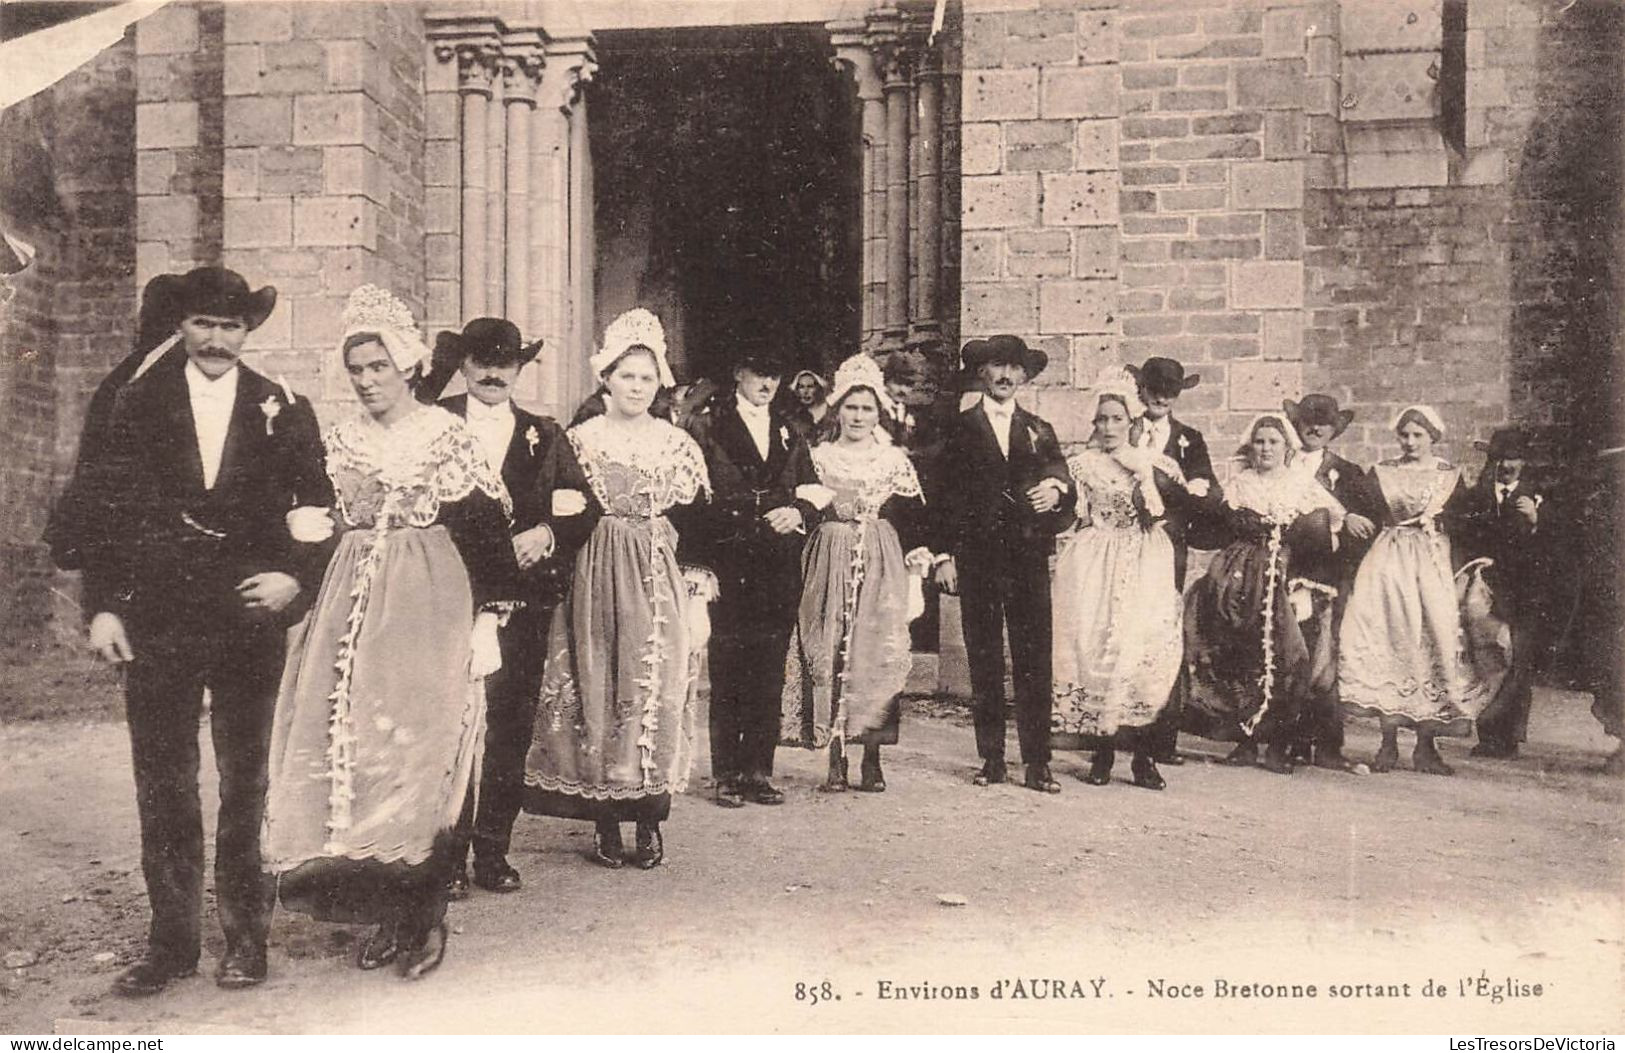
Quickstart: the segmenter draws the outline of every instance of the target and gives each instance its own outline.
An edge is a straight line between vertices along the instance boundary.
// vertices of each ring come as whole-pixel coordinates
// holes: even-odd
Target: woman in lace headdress
[[[482,749],[484,677],[500,667],[497,624],[517,595],[517,569],[509,536],[510,499],[500,478],[458,416],[416,400],[410,390],[429,354],[405,305],[377,286],[361,286],[349,298],[340,353],[363,410],[328,430],[326,466],[338,499],[335,510],[302,508],[288,514],[290,532],[299,541],[315,542],[339,535],[311,613],[292,633],[273,728],[264,851],[285,905],[324,920],[373,922],[379,926],[361,948],[358,963],[364,969],[397,962],[403,977],[416,978],[433,969],[444,956],[446,887],[453,868],[453,832]]]
[[[841,365],[835,374],[829,404],[810,456],[820,482],[798,488],[797,495],[822,513],[802,556],[803,590],[787,659],[782,714],[783,742],[830,751],[825,791],[843,791],[849,787],[846,742],[864,745],[859,790],[885,791],[879,747],[898,742],[899,699],[911,667],[909,622],[923,611],[923,578],[932,565],[928,548],[912,547],[921,534],[923,505],[920,483],[905,450],[893,445],[880,423],[892,411],[879,364],[861,352]]]
[[[624,865],[621,822],[636,822],[635,863],[647,870],[660,864],[664,854],[660,825],[670,813],[671,795],[686,789],[691,760],[693,686],[708,627],[705,604],[716,588],[710,572],[678,565],[679,536],[688,530],[694,507],[710,495],[703,454],[687,433],[649,412],[658,391],[673,386],[662,327],[652,312],[634,308],[611,323],[590,363],[603,382],[604,412],[573,426],[566,432],[603,514],[577,555],[570,595],[555,611],[532,741],[525,765],[525,810],[535,813],[595,821],[594,860],[613,869]]]
[[[1094,750],[1091,768],[1083,780],[1095,786],[1109,783],[1118,744],[1133,749],[1132,773],[1134,784],[1159,791],[1165,784],[1151,757],[1151,742],[1144,735],[1167,705],[1181,666],[1180,597],[1174,582],[1174,548],[1162,524],[1167,504],[1184,499],[1185,483],[1177,463],[1156,451],[1137,447],[1132,440],[1144,411],[1134,379],[1125,371],[1114,369],[1097,381],[1093,436],[1088,448],[1068,459],[1068,468],[1078,488],[1078,528],[1062,541],[1053,581],[1053,748]]]
[[[1372,466],[1371,477],[1384,502],[1381,529],[1357,572],[1339,638],[1339,694],[1346,707],[1381,718],[1382,742],[1370,770],[1388,772],[1398,764],[1398,729],[1412,727],[1417,735],[1412,760],[1415,771],[1443,775],[1453,774],[1436,749],[1436,736],[1468,736],[1473,721],[1500,685],[1479,674],[1468,658],[1468,631],[1490,620],[1486,603],[1476,618],[1459,597],[1475,579],[1467,572],[1459,584],[1452,573],[1451,545],[1441,525],[1449,518],[1451,500],[1467,496],[1460,469],[1432,454],[1433,446],[1445,435],[1444,423],[1434,408],[1420,404],[1403,409],[1392,424],[1403,454]]]
[[[1185,718],[1187,728],[1212,738],[1239,742],[1224,762],[1245,767],[1258,761],[1257,742],[1265,742],[1264,768],[1279,774],[1292,773],[1288,751],[1311,674],[1311,658],[1300,623],[1314,615],[1309,591],[1321,586],[1295,573],[1300,559],[1332,548],[1346,511],[1310,474],[1288,468],[1301,444],[1290,421],[1280,412],[1254,417],[1238,455],[1246,462],[1227,488],[1222,513],[1231,540],[1214,558],[1185,600],[1185,657],[1191,672],[1191,690]]]

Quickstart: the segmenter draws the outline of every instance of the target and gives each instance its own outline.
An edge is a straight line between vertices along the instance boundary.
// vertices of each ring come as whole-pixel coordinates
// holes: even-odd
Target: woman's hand
[[[475,618],[470,641],[471,648],[469,674],[470,680],[478,680],[497,672],[502,665],[498,634],[499,617],[495,612],[481,611]]]
[[[1344,520],[1344,528],[1346,533],[1358,540],[1367,540],[1375,535],[1375,526],[1372,520],[1357,513],[1348,513]]]
[[[555,547],[555,539],[551,528],[544,523],[514,536],[513,546],[517,562],[521,570],[526,570],[552,555]]]
[[[291,536],[295,541],[303,543],[320,543],[330,538],[336,530],[330,510],[324,507],[304,506],[289,511],[285,516],[285,522]]]

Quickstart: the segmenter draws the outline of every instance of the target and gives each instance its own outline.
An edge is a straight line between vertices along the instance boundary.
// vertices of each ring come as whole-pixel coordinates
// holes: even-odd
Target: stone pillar
[[[574,31],[555,25],[550,31],[535,117],[532,183],[536,196],[532,219],[532,323],[546,342],[539,361],[540,404],[552,415],[566,422],[588,389],[585,347],[576,335],[575,320],[583,314],[574,276],[578,229],[574,215],[579,198],[590,194],[577,167],[587,154],[574,141],[578,133],[585,140],[585,114],[577,112],[582,88],[596,68],[590,37],[583,28]],[[591,286],[591,249],[586,256],[589,297]]]
[[[919,295],[917,316],[913,323],[914,335],[921,338],[935,338],[941,334],[940,301],[942,90],[943,72],[939,54],[934,49],[926,53],[919,80],[919,116],[918,226],[919,230],[917,267]]]
[[[908,58],[899,47],[892,45],[882,49],[880,60],[883,73],[886,114],[886,228],[887,232],[886,269],[887,296],[884,331],[884,346],[888,351],[902,347],[908,333],[909,311],[910,240],[909,233],[910,75]]]
[[[486,283],[484,315],[505,316],[506,208],[506,137],[507,123],[504,98],[505,79],[501,70],[507,58],[500,52],[493,56],[490,80],[491,96],[485,108],[485,237],[485,263]]]
[[[539,34],[526,34],[536,39],[509,39],[504,42],[503,76],[506,125],[505,271],[504,314],[529,339],[533,338],[530,312],[531,194],[531,134],[534,124],[535,98],[541,77],[543,59]]]
[[[874,55],[865,41],[865,23],[857,22],[829,24],[836,63],[852,77],[861,109],[861,176],[860,207],[862,228],[860,276],[863,345],[871,351],[879,348],[886,312],[885,260],[886,216],[885,180],[886,116],[881,77]]]
[[[461,116],[459,172],[460,206],[460,258],[459,277],[461,322],[489,313],[492,300],[501,307],[502,242],[496,241],[496,259],[491,258],[490,230],[494,203],[497,228],[502,222],[500,189],[503,184],[501,141],[505,134],[505,120],[500,106],[493,103],[502,39],[502,24],[491,18],[468,18],[430,15],[426,20],[437,63],[456,63]],[[490,283],[493,272],[499,284],[493,299]],[[492,172],[494,137],[497,141],[494,158],[497,170]],[[498,188],[495,199],[488,195],[493,184]]]
[[[565,353],[577,355],[577,362],[585,362],[595,347],[597,338],[594,305],[596,254],[592,159],[588,131],[587,98],[578,88],[577,100],[571,116],[570,181],[570,258],[571,338]],[[577,380],[574,389],[567,388],[575,405],[585,393],[585,371],[579,366],[569,374]],[[586,87],[584,78],[579,88]]]

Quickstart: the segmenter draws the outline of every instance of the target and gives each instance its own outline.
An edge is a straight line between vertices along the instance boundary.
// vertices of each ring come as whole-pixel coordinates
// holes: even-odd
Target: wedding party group
[[[1130,752],[1132,785],[1162,791],[1182,732],[1234,744],[1225,762],[1287,775],[1304,763],[1346,772],[1345,715],[1376,717],[1382,735],[1370,772],[1399,767],[1401,731],[1414,737],[1413,770],[1449,776],[1436,739],[1477,733],[1477,757],[1516,754],[1558,606],[1577,611],[1598,719],[1620,736],[1619,613],[1609,573],[1619,550],[1611,504],[1569,506],[1535,479],[1524,434],[1498,429],[1477,482],[1435,452],[1449,425],[1430,405],[1406,406],[1389,424],[1396,455],[1366,470],[1332,449],[1354,416],[1328,394],[1308,394],[1251,420],[1222,485],[1205,437],[1173,414],[1199,377],[1168,357],[1107,371],[1091,386],[1092,438],[1072,453],[1017,394],[1047,368],[1047,355],[1011,334],[971,340],[958,352],[957,405],[916,406],[898,369],[860,351],[825,376],[791,369],[770,346],[740,348],[721,383],[678,387],[660,318],[641,308],[616,317],[586,364],[600,384],[567,429],[514,403],[516,379],[541,348],[503,318],[480,318],[427,342],[407,304],[370,284],[351,293],[331,343],[359,406],[323,431],[308,399],[243,363],[244,341],[276,308],[276,292],[221,267],[155,277],[143,291],[135,348],[101,384],[88,408],[73,478],[53,508],[47,541],[58,567],[81,572],[90,647],[123,669],[150,923],[146,952],[114,982],[121,995],[153,995],[199,968],[205,856],[198,731],[206,700],[219,787],[214,886],[226,947],[215,978],[226,989],[263,983],[273,905],[331,922],[371,924],[356,964],[418,979],[444,960],[450,899],[522,888],[507,855],[521,812],[594,823],[591,860],[609,869],[659,867],[673,798],[691,783],[702,663],[709,688],[710,801],[727,809],[783,805],[773,766],[781,745],[825,752],[824,792],[885,792],[884,747],[897,744],[918,619],[945,594],[957,596],[972,694],[977,787],[1008,782],[1007,714],[1013,710],[1022,787],[1059,794],[1053,751],[1089,752],[1085,784],[1110,785],[1117,750]],[[1548,588],[1561,557],[1597,560],[1565,598]]]

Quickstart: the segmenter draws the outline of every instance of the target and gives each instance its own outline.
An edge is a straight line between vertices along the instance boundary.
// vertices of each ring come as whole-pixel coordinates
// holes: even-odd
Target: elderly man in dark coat
[[[940,460],[944,477],[935,517],[938,584],[947,592],[961,594],[961,612],[974,698],[976,742],[982,767],[973,780],[979,786],[1007,780],[1004,637],[1008,633],[1014,677],[1016,719],[1026,787],[1050,794],[1061,790],[1050,771],[1051,667],[1052,633],[1049,566],[1055,536],[1070,519],[1075,490],[1053,427],[1017,403],[1017,390],[1044,370],[1048,357],[1011,334],[967,342],[962,352],[963,369],[980,376],[982,397],[957,415],[947,428]]]
[[[210,726],[220,782],[214,883],[227,947],[216,977],[222,987],[247,987],[264,981],[272,889],[261,869],[260,842],[274,701],[283,662],[285,630],[320,580],[323,550],[294,542],[284,518],[292,508],[333,504],[311,404],[239,362],[244,340],[275,307],[275,289],[252,291],[240,275],[216,266],[188,272],[167,291],[185,354],[164,357],[117,394],[103,456],[87,472],[84,565],[90,645],[109,661],[123,664],[145,876],[152,913],[147,951],[114,985],[121,995],[150,995],[196,970],[200,952],[204,841],[198,782],[198,729],[205,689],[211,694]]]

